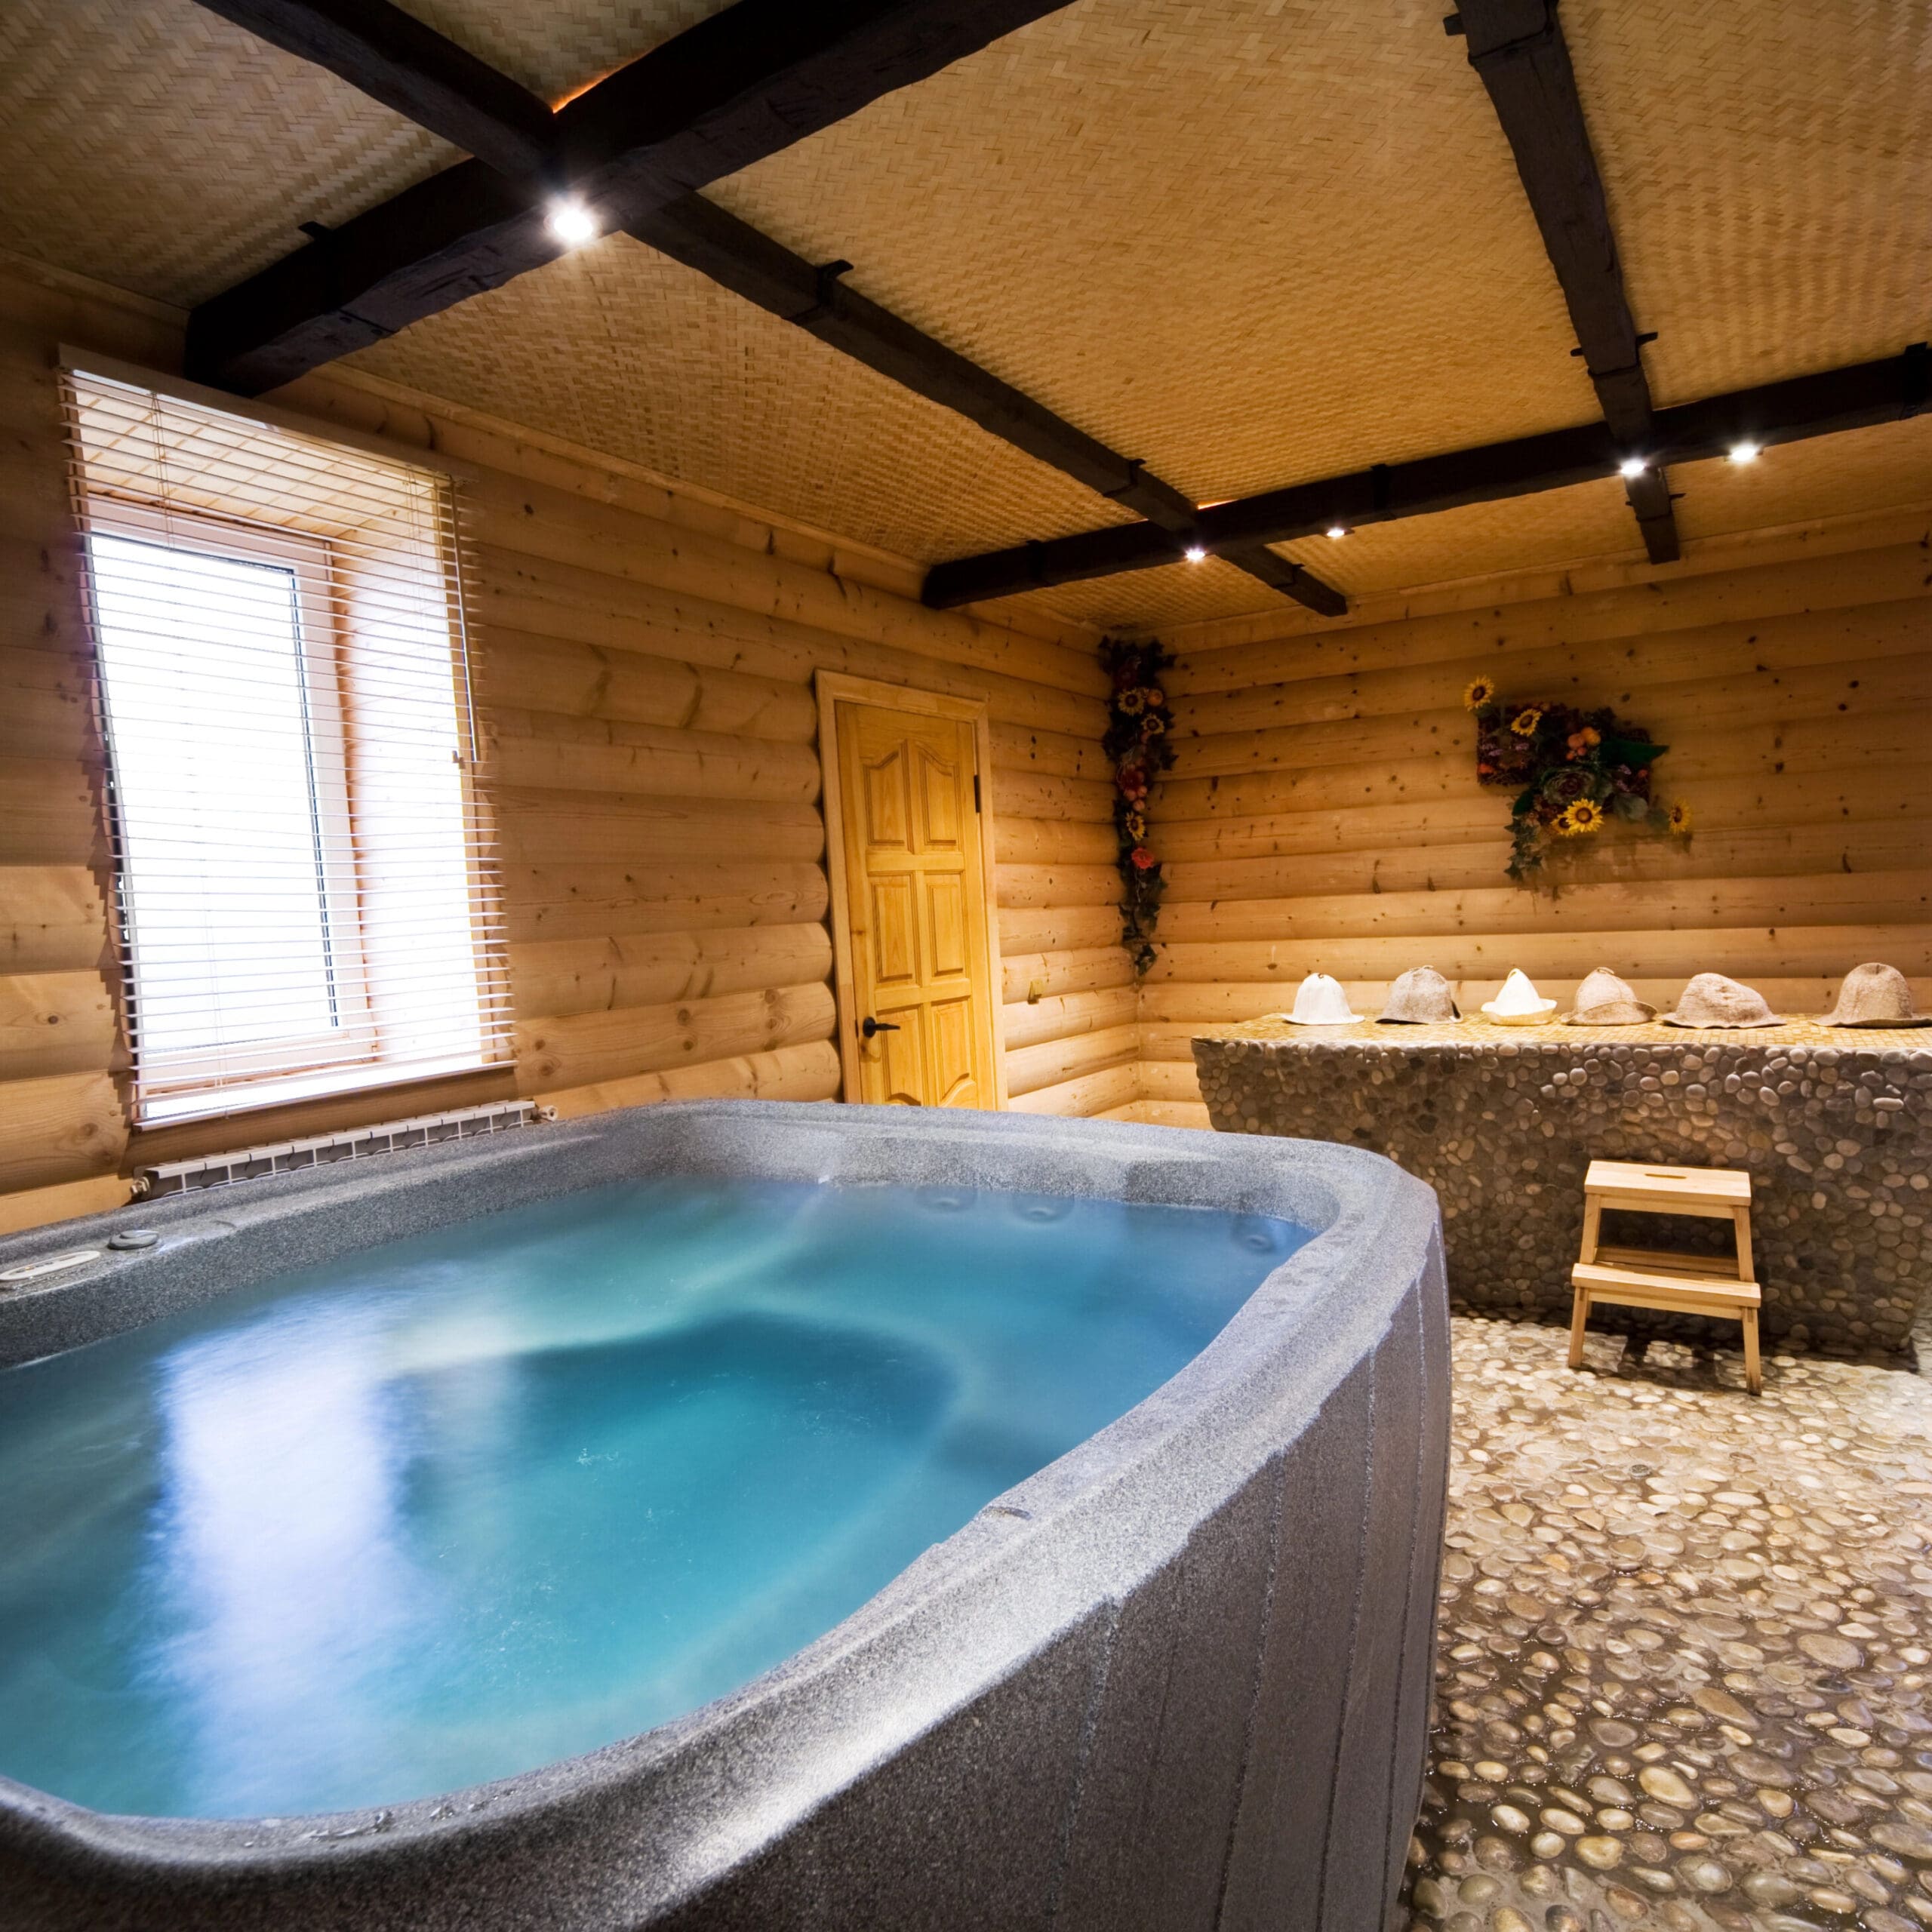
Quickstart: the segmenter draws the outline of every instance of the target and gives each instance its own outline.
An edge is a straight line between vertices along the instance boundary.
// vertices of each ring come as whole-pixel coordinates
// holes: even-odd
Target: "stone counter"
[[[1275,1018],[1217,1029],[1192,1041],[1203,1097],[1217,1129],[1352,1143],[1386,1154],[1436,1189],[1442,1205],[1452,1295],[1469,1307],[1567,1317],[1570,1268],[1579,1251],[1584,1172],[1591,1158],[1748,1169],[1754,1181],[1752,1223],[1765,1333],[1794,1347],[1902,1350],[1932,1266],[1932,1029],[1848,1030],[1801,1022],[1755,1031],[1685,1030],[1666,1026],[1505,1028],[1479,1018],[1443,1026],[1300,1028]],[[1654,1245],[1695,1246],[1719,1240],[1715,1223],[1645,1220],[1616,1237]],[[1671,1321],[1605,1309],[1605,1318],[1642,1329]]]

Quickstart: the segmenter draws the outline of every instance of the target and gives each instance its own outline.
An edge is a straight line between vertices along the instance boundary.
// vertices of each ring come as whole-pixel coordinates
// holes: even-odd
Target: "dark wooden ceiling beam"
[[[629,226],[633,236],[894,380],[968,417],[1001,438],[1169,528],[1184,529],[1191,524],[1194,506],[1186,499],[1140,475],[1136,466],[1019,391],[850,288],[842,278],[850,264],[814,265],[704,197],[693,195]]]
[[[518,176],[537,172],[550,161],[553,117],[548,103],[388,0],[199,0],[202,6],[283,50],[330,71],[365,93],[502,172]]]
[[[1192,501],[1160,478],[847,285],[845,263],[816,266],[704,197],[692,195],[631,226],[630,233],[904,387],[966,417],[984,429],[1185,540],[1191,539],[1198,515]],[[1310,571],[1257,545],[1223,554],[1225,560],[1309,608],[1331,616],[1346,611],[1346,598]]]
[[[1200,510],[1195,539],[1218,555],[1231,546],[1278,543],[1310,536],[1337,525],[1351,528],[1577,485],[1615,473],[1620,446],[1607,423],[1596,423],[1308,482]],[[1655,411],[1652,448],[1657,464],[1711,460],[1746,442],[1767,448],[1921,414],[1932,395],[1932,350],[1920,342],[1895,356],[1727,393]],[[937,565],[928,574],[922,594],[928,605],[945,608],[1057,584],[1174,564],[1185,547],[1175,534],[1144,522],[1040,542]]]
[[[1233,565],[1321,615],[1335,618],[1347,614],[1347,598],[1305,566],[1279,555],[1264,545],[1226,546],[1215,553],[1220,561]]]
[[[1066,0],[739,0],[587,90],[551,118],[549,165],[515,180],[472,158],[408,189],[199,307],[189,319],[187,364],[195,378],[251,394],[276,386],[556,257],[564,246],[547,229],[546,202],[560,189],[584,202],[606,229],[626,227],[683,195],[784,149],[1066,4]]]
[[[848,264],[817,266],[695,193],[682,195],[629,225],[631,234],[911,390],[955,411],[997,436],[1168,530],[1184,534],[1193,528],[1195,507],[1186,496],[986,371],[849,288],[840,278]],[[330,71],[510,177],[533,171],[550,162],[554,129],[551,111],[533,95],[386,0],[201,0],[209,9]],[[1257,546],[1226,557],[1264,583],[1324,614],[1342,614],[1346,599],[1304,568]],[[321,253],[341,245],[338,236],[327,236]]]
[[[1642,337],[1629,308],[1604,186],[1584,118],[1571,57],[1552,0],[1466,0],[1447,24],[1464,35],[1468,58],[1484,85],[1502,126],[1571,315],[1580,352],[1610,429],[1625,454],[1647,460],[1647,467],[1624,481],[1651,561],[1673,561],[1681,553],[1667,477],[1651,454],[1654,408],[1641,358]]]

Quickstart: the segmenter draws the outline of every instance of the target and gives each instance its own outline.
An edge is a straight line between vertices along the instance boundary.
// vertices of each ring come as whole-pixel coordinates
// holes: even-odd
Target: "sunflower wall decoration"
[[[1144,974],[1156,957],[1152,938],[1164,887],[1161,865],[1149,841],[1146,809],[1152,781],[1175,761],[1171,738],[1173,716],[1159,680],[1171,659],[1158,641],[1107,640],[1100,647],[1102,662],[1111,679],[1108,728],[1102,743],[1115,775],[1114,817],[1118,841],[1118,865],[1122,882],[1122,942],[1139,974]]]
[[[1521,884],[1542,869],[1551,839],[1585,841],[1616,820],[1687,840],[1691,831],[1690,814],[1681,803],[1664,806],[1654,795],[1653,764],[1669,748],[1654,742],[1643,728],[1619,718],[1607,706],[1588,710],[1551,701],[1506,702],[1493,679],[1478,677],[1466,689],[1463,699],[1477,724],[1477,775],[1481,785],[1515,790],[1512,810],[1512,854],[1506,874]]]

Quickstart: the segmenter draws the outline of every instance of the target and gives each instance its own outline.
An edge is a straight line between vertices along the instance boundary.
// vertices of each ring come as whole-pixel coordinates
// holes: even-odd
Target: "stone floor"
[[[1771,1357],[1761,1401],[1743,1392],[1739,1356],[1656,1343],[1639,1358],[1616,1336],[1591,1337],[1583,1372],[1567,1371],[1563,1331],[1461,1316],[1455,1321],[1456,1419],[1433,1753],[1399,1925],[1420,1932],[1735,1932],[1861,1927],[1867,1932],[1924,1932],[1932,1913],[1932,1383],[1902,1369],[1810,1357]]]

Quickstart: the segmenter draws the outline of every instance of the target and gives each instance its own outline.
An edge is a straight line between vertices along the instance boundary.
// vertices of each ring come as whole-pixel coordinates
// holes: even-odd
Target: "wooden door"
[[[844,891],[850,931],[851,989],[860,1091],[848,1097],[867,1102],[990,1108],[995,1106],[992,1002],[975,731],[970,719],[841,700],[835,706]]]

